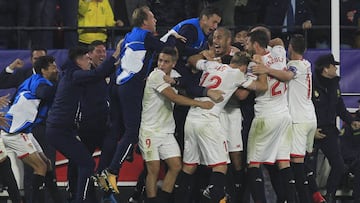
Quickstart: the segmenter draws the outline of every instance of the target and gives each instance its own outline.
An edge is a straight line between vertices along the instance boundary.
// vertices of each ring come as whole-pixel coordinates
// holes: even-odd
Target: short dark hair
[[[304,36],[300,34],[294,34],[291,38],[289,42],[289,44],[291,44],[293,50],[297,53],[303,55],[306,49],[306,45]]]
[[[219,15],[217,16],[222,17],[222,12],[216,7],[212,6],[208,6],[204,8],[203,8],[199,15],[200,20],[204,15],[208,17],[208,18],[214,15]]]
[[[170,47],[164,47],[160,52],[160,53],[166,54],[171,56],[173,61],[177,61],[178,59],[178,52],[176,48]]]
[[[248,31],[249,33],[256,30],[261,30],[265,32],[269,37],[270,38],[269,41],[271,38],[271,31],[269,27],[267,25],[263,24],[256,24],[258,25],[251,26]]]
[[[232,39],[232,33],[228,28],[224,27],[219,27],[214,31],[223,31],[224,35],[224,37]]]
[[[96,47],[100,45],[104,45],[106,47],[104,42],[99,40],[96,40],[92,42],[88,45],[88,51],[90,52],[94,51]]]
[[[133,11],[132,16],[131,22],[132,26],[136,27],[140,27],[142,26],[144,21],[147,20],[148,16],[146,12],[146,11],[150,11],[150,8],[147,6],[143,6],[139,8],[137,8]]]
[[[266,48],[268,46],[270,38],[269,40],[269,38],[266,32],[261,30],[256,30],[251,32],[247,35],[250,37],[250,42],[255,43],[253,42],[258,42],[258,43],[262,48]]]
[[[70,60],[74,61],[78,58],[82,56],[87,54],[88,52],[88,48],[81,46],[78,46],[70,48],[68,52],[68,56]]]
[[[35,46],[31,48],[31,54],[30,52],[31,56],[31,59],[33,57],[33,53],[36,51],[44,51],[46,55],[47,53],[47,49],[43,47]]]
[[[54,63],[55,62],[55,58],[53,56],[45,55],[47,56],[42,56],[37,59],[34,64],[34,69],[37,74],[42,74],[41,70],[43,69],[47,70],[50,64]]]

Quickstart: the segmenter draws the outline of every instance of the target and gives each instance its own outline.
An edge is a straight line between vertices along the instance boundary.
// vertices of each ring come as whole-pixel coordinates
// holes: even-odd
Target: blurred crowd
[[[158,32],[161,36],[172,26],[185,19],[195,17],[204,6],[213,5],[221,9],[224,14],[221,25],[229,28],[235,33],[257,24],[264,24],[270,27],[275,36],[286,38],[295,32],[307,35],[308,48],[330,48],[331,30],[331,1],[325,0],[291,0],[294,11],[293,16],[293,24],[286,23],[288,6],[289,0],[273,0],[269,1],[261,0],[179,0],[175,1],[167,0],[81,0],[77,1],[69,0],[16,0],[12,1],[0,0],[0,26],[2,30],[0,34],[0,49],[26,49],[36,46],[45,47],[49,49],[56,49],[69,48],[84,42],[81,38],[82,30],[77,30],[77,27],[107,27],[111,29],[84,29],[88,32],[96,30],[104,35],[103,40],[108,42],[108,48],[113,48],[112,45],[127,32],[131,29],[131,13],[135,8],[145,5],[149,6],[157,19]],[[341,48],[360,48],[360,31],[358,30],[360,2],[356,0],[340,0]],[[111,22],[96,22],[89,17],[103,14],[96,14],[84,15],[84,11],[92,6],[91,4],[110,5],[104,6],[105,10],[110,8],[110,12],[105,12],[107,18],[112,17]],[[64,29],[53,29],[60,26]],[[91,19],[88,22],[82,19]]]

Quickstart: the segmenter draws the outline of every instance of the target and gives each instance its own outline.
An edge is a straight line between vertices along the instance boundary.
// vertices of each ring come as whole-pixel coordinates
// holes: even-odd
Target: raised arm
[[[200,101],[188,98],[184,96],[177,94],[176,93],[171,87],[168,87],[161,91],[161,94],[171,101],[177,104],[187,106],[192,106],[199,107],[205,109],[211,109],[214,105],[214,103],[209,101]]]
[[[191,55],[188,59],[188,62],[191,66],[196,67],[197,62],[202,59],[204,59],[204,55],[201,53],[197,54],[196,54],[192,56]]]

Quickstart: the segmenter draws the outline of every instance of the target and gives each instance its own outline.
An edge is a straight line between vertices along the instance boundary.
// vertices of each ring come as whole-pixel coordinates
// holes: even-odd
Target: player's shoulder
[[[288,67],[293,66],[301,68],[302,67],[307,68],[311,66],[311,64],[308,60],[304,59],[299,59],[301,60],[290,60],[287,64]]]
[[[284,46],[277,45],[273,47],[270,49],[270,51],[272,55],[277,54],[275,55],[283,54],[287,52],[286,51],[284,47]],[[285,58],[286,54],[284,56]]]
[[[163,78],[165,74],[163,71],[157,68],[155,68],[150,74],[147,79],[147,81],[156,81],[163,80]]]
[[[156,68],[150,73],[149,77],[153,77],[163,75],[165,75],[165,71],[164,73],[161,69],[157,68]]]
[[[203,59],[199,60],[198,59],[197,65],[196,63],[197,67],[201,67],[201,69],[214,69],[222,65],[224,65],[216,61],[212,61]]]

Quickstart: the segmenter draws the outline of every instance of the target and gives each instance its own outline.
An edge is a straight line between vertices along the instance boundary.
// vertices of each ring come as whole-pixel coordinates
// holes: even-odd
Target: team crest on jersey
[[[341,94],[340,89],[337,89],[337,97],[340,98],[341,96]]]

